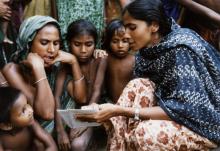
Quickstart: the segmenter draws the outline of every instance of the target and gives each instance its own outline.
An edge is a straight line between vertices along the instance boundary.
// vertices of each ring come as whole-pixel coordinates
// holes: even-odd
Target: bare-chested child
[[[32,107],[28,104],[27,103],[27,99],[23,93],[19,90],[11,87],[0,87],[0,151],[5,151],[3,150],[12,151],[32,151],[34,150],[36,151],[40,150],[36,147],[35,143],[37,142],[41,142],[44,146],[44,150],[47,151],[57,151],[57,148],[55,143],[51,136],[48,133],[42,129],[40,125],[34,120]]]
[[[116,103],[120,95],[127,84],[133,77],[133,69],[135,61],[135,59],[134,55],[130,54],[129,51],[129,37],[125,34],[125,29],[121,20],[112,20],[108,25],[106,29],[106,35],[104,45],[108,53],[107,65],[106,76],[106,86],[108,95],[110,98],[112,102]]]
[[[86,96],[84,100],[79,101],[75,98],[74,100],[79,108],[82,105],[87,105],[93,103],[97,103],[100,97],[102,85],[104,82],[104,77],[106,66],[106,58],[94,58],[93,55],[95,47],[97,40],[97,32],[95,26],[90,22],[86,20],[79,20],[72,22],[69,26],[67,31],[67,35],[66,39],[68,43],[70,51],[77,59],[79,63],[81,71],[83,75],[80,79],[76,79],[72,78],[67,85],[67,90],[72,97],[76,98],[77,92],[75,88],[75,84],[84,79],[86,83]],[[59,148],[63,150],[67,150],[71,148],[71,150],[78,151],[85,151],[92,135],[92,128],[84,129],[71,129],[69,138],[63,127],[59,114],[56,118],[56,126],[58,141]],[[68,75],[74,77],[70,71],[71,71],[70,67],[66,66],[59,74],[57,81],[55,93],[56,102],[58,108],[60,105],[59,98],[61,95],[65,77]]]

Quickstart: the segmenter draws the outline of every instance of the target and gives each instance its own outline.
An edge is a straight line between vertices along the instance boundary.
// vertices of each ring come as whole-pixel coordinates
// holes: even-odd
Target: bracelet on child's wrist
[[[85,78],[84,75],[79,79],[74,81],[76,83],[81,81]]]

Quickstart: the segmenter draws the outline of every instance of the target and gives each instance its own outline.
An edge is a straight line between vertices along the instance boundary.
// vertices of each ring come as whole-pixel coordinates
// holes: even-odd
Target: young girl
[[[103,58],[94,59],[93,54],[97,40],[97,33],[96,29],[92,23],[88,21],[84,20],[78,20],[73,22],[69,25],[66,38],[69,45],[70,51],[77,59],[79,63],[83,76],[77,80],[71,78],[67,84],[67,90],[74,99],[77,93],[77,89],[75,89],[75,85],[80,81],[85,80],[86,84],[86,97],[84,101],[78,101],[78,99],[75,99],[77,106],[84,104],[98,103],[100,97],[101,89],[104,79],[104,74],[106,66],[106,60]],[[60,117],[56,116],[56,123],[58,135],[58,143],[60,147],[65,149],[70,147],[70,142],[71,139],[71,146],[72,150],[78,150],[76,151],[86,150],[87,146],[92,135],[92,128],[84,129],[71,129],[70,135],[70,141],[67,135],[62,124]],[[67,65],[60,73],[58,77],[56,86],[55,95],[57,106],[58,108],[60,105],[59,98],[61,95],[62,89],[63,88],[59,86],[63,86],[66,75],[75,76],[67,71],[70,71]]]
[[[28,104],[27,103],[27,99],[24,94],[22,94],[20,90],[10,87],[0,87],[0,99],[1,97],[0,106],[0,150],[10,150],[23,151],[38,150],[38,149],[35,144],[39,141],[43,144],[44,148],[44,150],[51,151],[55,151],[57,150],[56,145],[51,136],[42,129],[38,123],[34,120],[32,107]]]
[[[133,68],[135,60],[135,59],[134,55],[130,54],[129,51],[129,38],[127,34],[125,33],[125,29],[121,20],[116,19],[116,20],[111,21],[108,25],[106,29],[106,34],[105,39],[104,46],[108,53],[107,65],[106,76],[106,82],[107,92],[110,98],[111,102],[115,103],[118,99],[124,88],[127,84],[132,78]]]

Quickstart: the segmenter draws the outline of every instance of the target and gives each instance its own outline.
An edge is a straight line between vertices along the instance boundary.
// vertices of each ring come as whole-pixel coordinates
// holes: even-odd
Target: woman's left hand
[[[75,56],[67,52],[60,50],[59,49],[58,54],[51,64],[53,64],[57,62],[67,63],[68,64],[72,64],[76,62],[77,60]]]
[[[87,114],[81,115],[83,114],[76,115],[76,118],[83,121],[94,121],[100,123],[102,123],[110,119],[111,117],[118,116],[119,106],[108,103],[104,104],[99,105],[99,111],[95,112],[96,113]]]

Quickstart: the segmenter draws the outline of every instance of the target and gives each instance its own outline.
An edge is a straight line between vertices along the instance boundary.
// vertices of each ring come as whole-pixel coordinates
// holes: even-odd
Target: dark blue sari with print
[[[173,22],[171,33],[164,37],[158,45],[140,50],[136,56],[135,75],[139,77],[149,77],[156,84],[157,88],[155,94],[158,100],[158,105],[162,107],[169,117],[178,123],[182,124],[197,133],[219,144],[220,144],[220,55],[212,46],[205,41],[195,32],[189,29],[180,28],[178,25]]]

